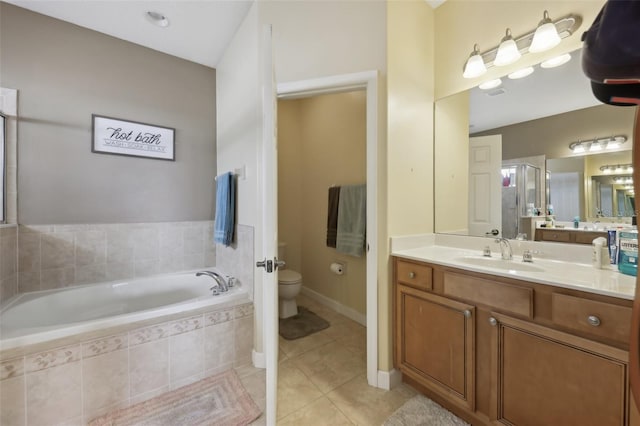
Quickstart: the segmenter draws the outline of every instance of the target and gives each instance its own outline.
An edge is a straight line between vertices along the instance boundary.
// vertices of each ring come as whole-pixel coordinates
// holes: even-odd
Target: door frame
[[[379,109],[378,94],[378,71],[366,71],[356,73],[337,75],[327,77],[277,84],[277,99],[291,99],[357,90],[366,90],[366,133],[367,223],[366,297],[366,314],[367,380],[369,385],[378,387],[378,282],[377,278],[378,262],[378,220],[377,216],[378,162],[379,136],[378,131],[378,113]]]

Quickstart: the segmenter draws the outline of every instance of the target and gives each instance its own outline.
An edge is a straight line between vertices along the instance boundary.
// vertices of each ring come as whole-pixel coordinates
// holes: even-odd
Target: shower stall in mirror
[[[540,187],[540,169],[530,164],[524,163],[511,163],[503,162],[501,171],[502,175],[502,233],[504,238],[512,239],[520,236],[526,239],[533,239],[533,235],[526,235],[530,233],[530,227],[523,223],[521,218],[531,216],[533,208],[540,207],[539,203],[541,198],[542,190]]]

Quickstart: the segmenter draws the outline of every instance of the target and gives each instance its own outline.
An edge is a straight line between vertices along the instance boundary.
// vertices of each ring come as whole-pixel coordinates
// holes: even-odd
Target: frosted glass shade
[[[511,64],[518,60],[521,56],[521,55],[514,40],[511,37],[503,39],[499,47],[494,61],[494,65],[499,66],[503,66]]]
[[[561,39],[554,24],[550,22],[548,22],[541,25],[536,29],[529,51],[533,53],[543,52],[554,47],[560,43]]]
[[[463,73],[463,78],[474,78],[483,75],[487,70],[481,55],[479,54],[472,54],[468,59],[465,65]]]

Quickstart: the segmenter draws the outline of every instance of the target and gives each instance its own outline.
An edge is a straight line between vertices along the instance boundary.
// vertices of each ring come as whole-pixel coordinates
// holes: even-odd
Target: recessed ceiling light
[[[492,80],[483,83],[478,86],[480,89],[485,90],[489,90],[497,87],[501,85],[502,82],[500,78]]]
[[[533,73],[535,68],[531,67],[527,67],[514,72],[509,74],[507,78],[514,79],[518,79],[523,78]]]
[[[571,56],[568,52],[566,54],[552,58],[542,62],[540,65],[541,67],[546,69],[560,66],[566,63],[571,60]]]
[[[147,11],[146,14],[147,19],[152,23],[160,27],[166,27],[169,25],[169,21],[162,13],[154,11]]]

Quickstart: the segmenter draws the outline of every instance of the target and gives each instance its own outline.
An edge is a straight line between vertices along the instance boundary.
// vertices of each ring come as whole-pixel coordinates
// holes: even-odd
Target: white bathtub
[[[242,286],[237,284],[227,292],[214,296],[209,289],[216,283],[210,276],[195,277],[196,271],[116,282],[112,282],[22,294],[11,300],[0,310],[0,351],[79,334],[146,320],[220,304],[234,304],[248,301],[248,294]]]

